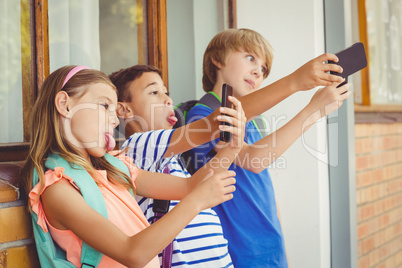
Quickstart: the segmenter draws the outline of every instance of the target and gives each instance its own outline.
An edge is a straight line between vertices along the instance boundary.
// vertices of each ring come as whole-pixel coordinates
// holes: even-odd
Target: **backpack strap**
[[[201,105],[208,107],[214,111],[214,110],[218,109],[221,105],[222,100],[221,99],[217,94],[211,91],[210,91],[202,97],[198,103],[194,106]],[[266,125],[264,119],[261,114],[260,116],[255,117],[252,121],[254,125],[257,129],[259,132],[262,138],[268,135],[266,128]]]
[[[196,106],[201,105],[209,108],[213,110],[214,111],[220,107],[221,105],[221,98],[215,93],[211,91],[209,91],[194,105]]]
[[[221,106],[221,98],[215,93],[211,91],[205,94],[197,103],[188,109],[188,111],[195,106],[201,105],[206,107],[212,109],[213,111],[217,109]],[[179,157],[182,163],[188,172],[192,175],[196,172],[194,162],[188,151],[182,153]],[[186,120],[186,118],[183,119]]]
[[[46,159],[45,168],[54,170],[57,167],[64,167],[64,174],[74,179],[74,183],[78,186],[85,201],[90,206],[103,216],[108,219],[106,204],[99,188],[88,172],[83,168],[67,161],[58,154],[52,154]],[[53,265],[57,263],[57,267],[71,267],[66,260],[65,254],[53,241],[49,233],[44,233],[40,226],[37,225],[37,215],[32,212],[32,218],[34,225],[34,230],[35,236],[39,236],[43,242],[38,248],[38,252],[41,250],[47,252],[42,252],[39,256],[44,255],[47,259],[48,262],[50,256]],[[100,262],[103,256],[103,254],[94,249],[84,242],[82,244],[81,260],[82,267],[96,267]],[[108,154],[103,155],[109,163],[121,170],[130,176],[128,167],[120,160]],[[34,170],[33,181],[33,185],[38,184],[38,175],[36,170]],[[54,260],[55,256],[62,260]],[[52,253],[49,257],[49,249]],[[129,192],[133,195],[133,191]]]
[[[215,110],[220,107],[221,100],[219,96],[213,92],[211,91],[204,95],[199,101],[197,100],[191,100],[184,102],[180,103],[176,106],[174,108],[175,115],[178,120],[174,126],[172,127],[174,128],[178,128],[185,125],[186,123],[186,118],[188,113],[194,106],[199,105],[203,105],[214,110]]]
[[[154,217],[152,221],[152,225],[154,223],[161,218],[167,213],[168,213],[170,205],[170,200],[164,200],[154,199],[153,207]],[[172,263],[173,247],[173,241],[172,241],[163,249],[162,253],[162,257],[161,268],[170,268]],[[170,174],[170,170],[169,170],[168,166],[166,166],[163,171],[164,174]]]
[[[266,125],[264,119],[262,115],[260,115],[258,116],[252,120],[252,122],[256,128],[259,132],[262,138],[268,135],[268,130],[267,132]]]
[[[51,169],[53,170],[57,167],[63,167],[64,169],[63,175],[64,174],[74,179],[74,183],[80,188],[81,194],[87,203],[94,209],[107,219],[108,217],[105,202],[102,193],[98,190],[94,190],[99,188],[94,180],[90,175],[84,168],[72,163],[70,163],[58,154],[51,154],[47,159],[45,166],[47,169]]]
[[[105,153],[104,157],[108,162],[117,168],[121,171],[123,171],[127,176],[131,178],[130,170],[129,169],[127,165],[125,164],[119,159],[107,153]],[[129,191],[132,196],[135,197],[135,194],[132,188],[129,188]]]
[[[206,107],[208,107],[214,111],[214,110],[218,109],[221,105],[222,100],[221,99],[217,94],[211,91],[210,91],[201,98],[200,101],[194,106],[202,105]],[[260,116],[255,117],[252,121],[254,125],[260,133],[261,137],[262,138],[266,136],[267,136],[266,125],[262,115],[258,115]]]
[[[49,232],[44,232],[42,228],[37,224],[38,220],[38,217],[36,213],[32,211],[31,214],[32,224],[35,241],[36,246],[38,255],[42,267],[51,267],[72,268],[76,267],[71,263],[67,261],[66,254],[53,240]],[[36,169],[33,169],[33,186],[37,185],[39,178]]]
[[[178,128],[185,125],[186,121],[187,114],[192,107],[199,101],[196,100],[190,100],[188,101],[179,103],[178,105],[174,107],[174,109],[175,115],[178,120],[173,127],[174,128]]]

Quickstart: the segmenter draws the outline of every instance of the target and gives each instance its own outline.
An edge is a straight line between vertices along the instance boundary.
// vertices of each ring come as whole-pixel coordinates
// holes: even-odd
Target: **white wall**
[[[274,182],[277,200],[279,205],[290,267],[330,267],[330,242],[328,172],[326,149],[326,120],[321,120],[303,136],[308,146],[303,146],[300,138],[270,169]],[[268,84],[290,73],[309,60],[324,52],[324,33],[323,0],[306,0],[302,1],[286,0],[279,1],[271,0],[237,0],[237,18],[238,28],[250,28],[259,32],[270,42],[274,49],[274,60],[271,74],[264,84]],[[298,93],[288,98],[265,114],[272,127],[280,127],[290,119],[307,104],[314,92],[314,91]],[[317,155],[312,155],[311,151],[318,151]],[[319,155],[324,162],[318,160]],[[309,151],[306,147],[311,147]]]
[[[210,40],[219,32],[223,30],[224,24],[222,5],[219,0],[168,0],[167,5],[168,49],[169,88],[171,96],[175,104],[192,99],[200,99],[205,93],[202,88],[202,64],[204,52]]]
[[[313,127],[286,152],[270,169],[282,218],[282,223],[290,267],[306,267],[313,268],[330,267],[329,187],[328,180],[326,120],[322,120]],[[237,19],[238,27],[250,28],[259,32],[270,42],[274,49],[274,59],[272,72],[263,85],[267,85],[289,74],[309,60],[324,52],[324,24],[322,0],[305,0],[301,1],[289,0],[276,1],[272,0],[237,0]],[[175,103],[190,99],[199,98],[204,94],[201,87],[202,55],[209,41],[218,31],[215,19],[217,14],[211,14],[212,9],[207,6],[216,6],[216,0],[201,1],[197,0],[168,0],[169,87]],[[265,117],[270,121],[271,130],[278,128],[288,121],[306,105],[314,91],[298,93],[290,97],[266,113]],[[208,20],[202,18],[213,18]]]

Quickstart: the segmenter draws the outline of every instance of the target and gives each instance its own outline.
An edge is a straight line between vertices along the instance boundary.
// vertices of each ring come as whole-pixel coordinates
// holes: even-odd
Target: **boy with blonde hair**
[[[284,152],[308,129],[318,120],[336,110],[350,94],[348,90],[349,84],[336,88],[343,79],[327,72],[331,71],[342,73],[341,67],[335,64],[324,64],[327,60],[338,61],[335,55],[326,53],[310,61],[291,74],[266,87],[258,90],[261,84],[270,72],[273,55],[271,46],[259,33],[248,29],[230,29],[217,34],[211,41],[204,54],[203,73],[203,87],[206,92],[215,96],[219,103],[222,86],[225,82],[233,87],[233,95],[242,102],[244,111],[249,120],[246,125],[246,132],[242,149],[229,169],[236,171],[237,189],[233,199],[214,208],[220,218],[225,236],[229,242],[229,252],[235,267],[288,267],[283,236],[277,210],[273,185],[267,167]],[[255,118],[251,117],[267,110],[295,92],[310,89],[319,86],[328,86],[317,91],[305,108],[283,127],[268,136],[265,135],[261,116]],[[195,171],[206,164],[220,149],[221,142],[217,139],[191,150],[190,155],[195,161]],[[195,105],[187,115],[187,123],[194,122],[211,114],[213,110],[203,105]],[[200,131],[192,128],[193,132]]]

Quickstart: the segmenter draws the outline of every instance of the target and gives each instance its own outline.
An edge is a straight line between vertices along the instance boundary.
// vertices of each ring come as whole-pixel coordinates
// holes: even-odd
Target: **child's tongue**
[[[113,150],[116,144],[116,143],[112,135],[110,134],[112,133],[105,133],[106,148],[108,152],[109,151]]]

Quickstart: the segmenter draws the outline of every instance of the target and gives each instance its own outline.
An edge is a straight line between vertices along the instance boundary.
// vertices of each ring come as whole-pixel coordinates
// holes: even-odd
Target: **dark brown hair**
[[[118,92],[118,102],[131,102],[132,98],[131,93],[128,89],[131,83],[135,80],[141,77],[143,73],[154,72],[158,74],[162,77],[162,73],[157,67],[150,65],[134,65],[134,66],[116,71],[109,75],[109,77],[112,82],[116,87]]]

